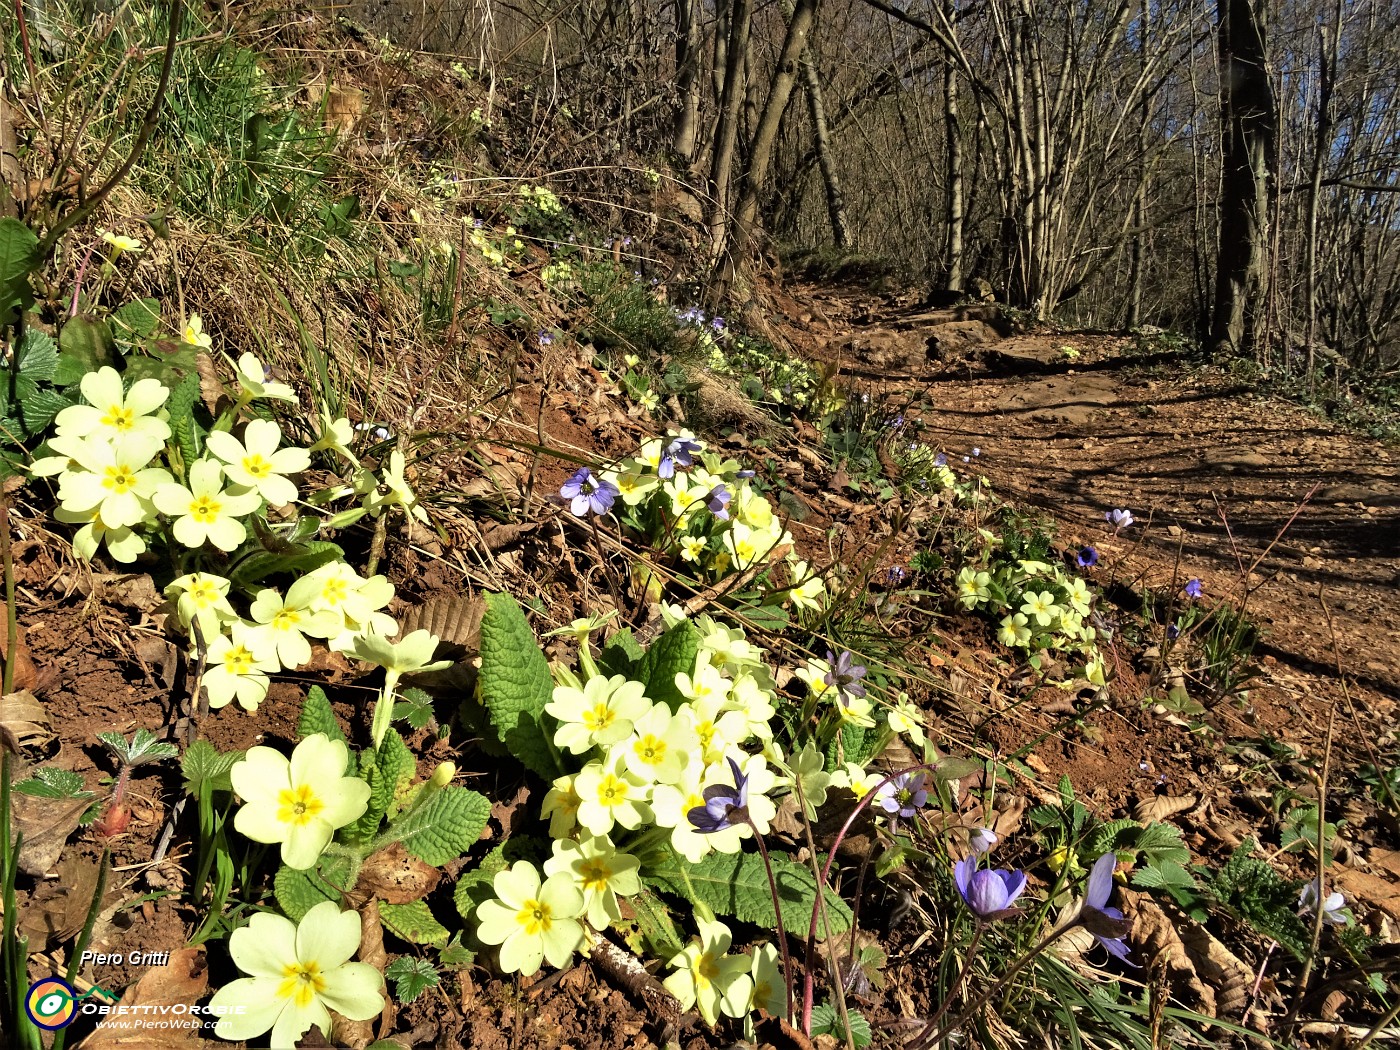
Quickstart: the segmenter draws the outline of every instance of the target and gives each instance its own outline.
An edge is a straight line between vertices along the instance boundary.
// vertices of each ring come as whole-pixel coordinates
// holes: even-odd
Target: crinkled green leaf
[[[158,300],[154,298],[140,298],[125,304],[114,311],[110,316],[113,331],[116,336],[129,342],[134,342],[151,336],[159,325],[161,308]]]
[[[230,574],[230,578],[239,586],[251,587],[276,574],[286,574],[305,575],[326,564],[344,559],[344,549],[330,541],[317,540],[287,544],[285,550],[278,552],[262,550],[252,552],[242,560]]]
[[[369,839],[377,832],[385,816],[389,815],[400,790],[406,786],[416,771],[416,760],[397,732],[389,731],[376,750],[366,750],[360,754],[360,776],[370,784],[371,792],[367,809],[360,819],[351,825],[351,837],[363,840]]]
[[[460,916],[464,919],[471,920],[477,907],[486,900],[495,896],[492,881],[497,874],[509,867],[504,844],[491,850],[476,868],[461,874],[454,889],[454,903]]]
[[[394,982],[396,1000],[402,1004],[410,1003],[417,999],[427,988],[437,986],[440,981],[440,976],[434,966],[424,959],[405,956],[394,960],[385,970],[385,978]],[[381,917],[386,906],[381,905]],[[393,1047],[398,1048],[400,1044],[392,1043]]]
[[[113,363],[117,351],[109,326],[104,322],[85,314],[79,314],[68,319],[60,331],[59,338],[60,353],[58,365],[53,380],[56,385],[67,386],[79,382],[83,376]]]
[[[380,917],[384,927],[405,941],[421,945],[437,945],[446,944],[450,933],[433,915],[425,901],[418,900],[401,904],[379,903]]]
[[[297,725],[297,733],[299,740],[318,733],[324,734],[333,741],[346,742],[346,738],[323,690],[320,686],[312,686],[308,692]]]
[[[172,390],[167,405],[172,436],[186,464],[191,464],[199,458],[202,445],[200,432],[194,417],[196,405],[200,404],[200,381],[197,373],[191,372]]]
[[[322,857],[316,866],[306,870],[293,869],[284,864],[279,869],[274,879],[274,892],[279,906],[288,917],[298,923],[309,909],[325,901],[339,901],[349,875],[349,860],[341,857]]]
[[[479,793],[462,787],[448,786],[436,792],[428,801],[409,812],[393,826],[406,849],[423,861],[434,866],[445,864],[468,851],[478,840],[489,819],[490,802]]]
[[[698,864],[692,864],[668,850],[668,858],[646,875],[646,881],[659,890],[706,904],[716,913],[771,929],[776,927],[774,904],[762,857],[757,853],[711,853]],[[784,928],[793,934],[806,936],[815,903],[815,880],[810,870],[781,854],[772,854],[771,858],[781,903]],[[819,932],[841,933],[849,930],[852,920],[851,910],[837,893],[827,887],[824,897],[829,932],[819,926]]]
[[[552,698],[553,684],[548,665],[516,600],[510,594],[488,594],[480,629],[481,666],[478,677],[478,693],[499,739],[529,769],[550,781],[561,773],[550,740],[550,721],[543,710]]]
[[[635,669],[646,654],[637,643],[630,629],[624,629],[614,633],[600,651],[597,660],[598,665],[603,674],[610,676],[621,675],[630,679],[635,678]]]
[[[0,218],[0,324],[11,324],[19,312],[29,308],[34,300],[28,277],[36,262],[37,236],[24,224],[15,218]]]
[[[674,711],[688,699],[676,687],[675,678],[678,673],[694,675],[696,671],[696,660],[700,644],[700,635],[689,621],[683,620],[674,625],[653,642],[642,661],[637,665],[635,679],[645,684],[647,696],[654,701],[666,704]]]
[[[245,754],[241,751],[221,752],[206,740],[200,739],[195,741],[187,748],[182,760],[182,770],[186,790],[197,799],[202,799],[206,791],[232,792],[230,770]]]

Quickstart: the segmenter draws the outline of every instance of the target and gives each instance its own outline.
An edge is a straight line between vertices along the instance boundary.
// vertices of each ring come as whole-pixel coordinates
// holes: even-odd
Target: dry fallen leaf
[[[37,877],[46,876],[58,860],[68,839],[78,827],[81,816],[92,803],[92,799],[64,799],[42,798],[15,791],[11,797],[11,815],[14,826],[24,835],[18,858],[19,867],[24,873]]]
[[[12,687],[16,690],[29,690],[34,688],[37,680],[35,667],[30,657],[23,626],[17,623],[17,639],[14,672],[12,678]],[[7,632],[0,628],[0,667],[9,659]]]
[[[394,904],[401,904],[422,899],[436,887],[441,877],[441,871],[414,857],[401,845],[397,843],[370,856],[362,867],[356,887],[356,894],[367,899],[372,898]]]
[[[126,990],[114,1011],[126,1007],[130,1012],[109,1014],[75,1050],[179,1050],[204,1045],[200,1035],[204,1015],[191,1015],[185,1008],[196,1003],[208,993],[207,961],[202,948],[186,948],[172,951],[166,964],[149,970],[133,985]],[[161,1022],[159,1027],[152,1026],[153,1021]]]
[[[51,723],[44,705],[26,688],[0,697],[0,745],[17,754],[21,746],[45,741],[52,737],[50,730]]]
[[[371,900],[360,912],[362,930],[361,943],[357,956],[359,961],[369,964],[382,973],[387,965],[388,957],[383,945],[383,931],[377,903]],[[352,1021],[332,1011],[331,1045],[361,1050],[374,1040],[374,1020]],[[392,1026],[394,1015],[393,998],[386,995],[384,1009],[380,1018],[382,1031],[386,1031]]]
[[[60,943],[72,937],[83,927],[97,888],[99,870],[97,860],[81,857],[74,851],[65,856],[58,865],[57,879],[41,882],[20,913],[19,922],[20,932],[29,937],[32,946]]]
[[[440,649],[475,652],[478,647],[481,621],[485,610],[484,600],[477,598],[448,597],[433,600],[408,609],[400,619],[400,637],[421,629],[436,635],[440,641]]]
[[[1164,796],[1152,796],[1141,800],[1134,806],[1134,818],[1145,823],[1166,820],[1176,814],[1187,811],[1196,805],[1197,799],[1196,795]]]

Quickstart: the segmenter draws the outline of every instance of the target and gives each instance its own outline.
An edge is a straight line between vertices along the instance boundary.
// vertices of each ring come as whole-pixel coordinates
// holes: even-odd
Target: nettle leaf
[[[811,1016],[811,1032],[812,1036],[829,1035],[844,1043],[846,1034],[839,1012],[834,1005],[824,1003],[813,1008]],[[869,1022],[856,1010],[848,1009],[846,1018],[849,1022],[851,1038],[857,1048],[870,1045],[873,1037]]]
[[[668,857],[646,877],[646,881],[659,890],[708,905],[714,912],[771,929],[777,927],[774,905],[762,857],[756,853],[711,853],[698,864],[692,864],[668,850]],[[806,936],[816,899],[815,880],[809,869],[780,854],[771,857],[781,905],[784,928],[796,935]],[[838,934],[849,930],[852,922],[851,910],[838,894],[826,887],[824,899],[829,931],[819,926],[819,933]]]
[[[389,814],[398,793],[412,778],[416,770],[416,760],[397,732],[389,731],[377,750],[366,750],[360,754],[360,776],[369,783],[371,791],[366,812],[351,827],[351,836],[363,840],[374,836],[385,817]]]
[[[96,794],[85,789],[82,777],[75,772],[53,766],[45,766],[34,770],[30,778],[14,785],[15,790],[32,797],[57,800],[72,800],[79,801],[98,798]],[[78,822],[80,826],[85,826],[93,821],[100,813],[103,803],[99,800],[81,814]]]
[[[245,756],[243,751],[221,752],[206,740],[200,739],[195,741],[187,748],[182,760],[182,769],[186,791],[201,801],[206,792],[232,792],[232,787],[229,772],[234,765]]]
[[[630,628],[615,632],[603,647],[597,658],[599,669],[607,677],[620,675],[634,680],[635,669],[638,663],[645,657],[645,652],[637,643]]]
[[[397,1002],[404,1004],[413,1002],[428,988],[437,986],[440,981],[440,976],[435,967],[425,959],[404,956],[392,961],[384,971],[386,978],[395,982],[395,994]],[[381,916],[387,906],[381,904]]]
[[[384,927],[401,939],[414,944],[435,946],[446,944],[450,935],[448,930],[434,918],[426,902],[419,900],[401,904],[379,903],[380,917]]]
[[[548,780],[552,780],[561,773],[550,740],[552,733],[543,708],[552,699],[553,683],[548,664],[516,600],[510,594],[488,594],[480,631],[481,666],[478,677],[478,693],[499,739],[527,768]]]
[[[333,741],[347,742],[323,689],[319,686],[312,686],[308,692],[297,725],[297,733],[299,740],[320,732]]]
[[[467,852],[479,839],[490,817],[490,803],[482,794],[463,787],[448,786],[436,792],[428,801],[404,816],[394,827],[405,849],[433,867],[443,865]]]
[[[323,856],[314,867],[306,870],[300,870],[281,865],[274,879],[274,891],[278,904],[286,915],[298,923],[309,909],[326,901],[341,901],[341,889],[348,882],[350,862],[348,858]]]

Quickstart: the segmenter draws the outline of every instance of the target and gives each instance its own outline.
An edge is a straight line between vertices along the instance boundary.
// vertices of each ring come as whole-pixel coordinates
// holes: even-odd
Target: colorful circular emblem
[[[67,1027],[75,1019],[77,995],[71,985],[58,977],[48,977],[31,984],[25,999],[25,1008],[30,1020],[37,1026],[46,1030],[57,1030]]]

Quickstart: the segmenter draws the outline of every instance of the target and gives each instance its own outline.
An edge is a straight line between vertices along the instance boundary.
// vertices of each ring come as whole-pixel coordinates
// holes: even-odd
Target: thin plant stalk
[[[14,672],[18,655],[18,626],[15,593],[14,567],[12,559],[9,494],[0,490],[0,558],[3,562],[6,626],[6,646],[3,670],[0,674],[0,694],[9,694],[14,689]]]
[[[769,854],[762,835],[750,816],[745,813],[745,821],[752,831],[765,867],[775,910],[777,939],[784,966],[784,979],[785,1001],[787,1019],[791,1020],[793,1013],[793,966],[781,912],[780,898]]]
[[[73,948],[72,955],[66,974],[66,979],[71,986],[80,969],[83,956],[90,942],[94,926],[101,911],[107,883],[110,854],[110,848],[104,847],[99,863],[97,882],[84,924]],[[69,1029],[61,1029],[56,1032],[51,1050],[63,1050]]]

